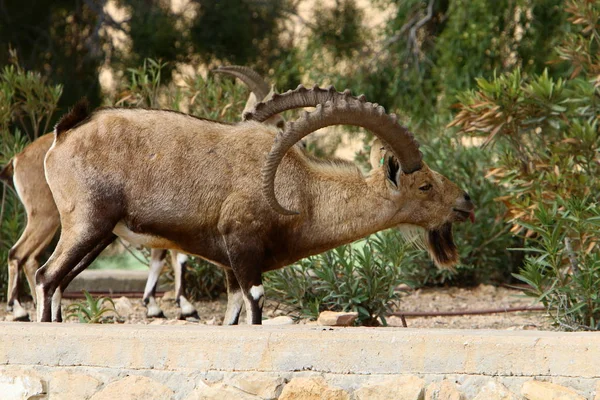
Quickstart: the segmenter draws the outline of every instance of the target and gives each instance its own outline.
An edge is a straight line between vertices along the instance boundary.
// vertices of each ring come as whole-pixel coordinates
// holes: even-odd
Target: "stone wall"
[[[0,399],[183,399],[332,399],[482,400],[511,399],[549,400],[554,399],[581,399],[600,400],[600,335],[588,333],[565,333],[522,331],[502,331],[424,330],[393,328],[332,328],[295,326],[273,327],[248,327],[107,325],[0,323]]]

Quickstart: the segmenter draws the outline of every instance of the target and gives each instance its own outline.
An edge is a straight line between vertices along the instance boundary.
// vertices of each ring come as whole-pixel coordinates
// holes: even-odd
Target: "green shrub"
[[[525,242],[526,265],[516,277],[531,286],[527,293],[540,298],[557,324],[567,329],[598,329],[597,290],[599,253],[597,219],[599,209],[600,165],[597,158],[600,151],[599,117],[600,111],[600,33],[597,28],[600,20],[600,4],[579,0],[569,2],[567,10],[571,15],[572,31],[566,34],[564,43],[556,49],[561,59],[569,61],[572,71],[568,79],[552,79],[547,72],[523,80],[519,70],[495,77],[490,80],[478,79],[478,90],[461,94],[460,111],[452,123],[467,133],[484,137],[484,144],[495,144],[491,150],[495,167],[488,174],[503,188],[505,195],[499,198],[507,208],[506,218],[512,225],[511,232],[520,234]]]
[[[94,298],[90,293],[83,289],[85,300],[73,303],[68,306],[65,311],[65,320],[71,318],[77,318],[80,323],[111,323],[115,322],[115,316],[118,317],[113,300],[107,297]],[[115,315],[108,317],[104,316],[108,313],[112,313]],[[110,307],[104,305],[109,302]]]
[[[409,252],[395,230],[382,232],[350,245],[345,245],[324,253],[303,259],[291,266],[264,274],[265,287],[268,297],[281,303],[285,310],[299,317],[317,318],[319,313],[325,310],[358,312],[358,324],[371,326],[381,324],[386,325],[385,316],[393,306],[397,306],[400,299],[399,294],[395,289],[400,283],[406,283],[402,270],[413,260],[413,253]]]
[[[548,208],[542,204],[534,211],[535,225],[520,221],[521,226],[534,233],[528,241],[528,246],[523,249],[527,254],[523,268],[515,276],[529,286],[524,292],[528,295],[534,297],[544,305],[555,324],[566,330],[600,330],[600,297],[597,292],[600,285],[600,253],[593,250],[600,235],[600,208],[588,198],[576,198],[566,201],[559,197],[556,202]]]
[[[460,139],[447,132],[440,132],[436,135],[426,134],[420,139],[425,160],[431,168],[442,173],[469,193],[476,207],[476,219],[474,223],[454,224],[454,237],[460,253],[460,263],[455,270],[441,270],[435,267],[426,253],[422,252],[413,265],[410,277],[421,285],[429,284],[450,283],[462,286],[475,285],[481,283],[501,283],[511,279],[511,273],[518,269],[518,257],[507,249],[516,246],[521,242],[509,233],[510,225],[504,221],[503,217],[506,212],[506,208],[503,203],[495,200],[504,193],[500,186],[486,178],[487,167],[492,161],[492,154],[478,147],[463,145]]]
[[[200,258],[190,256],[185,273],[186,291],[188,298],[195,301],[202,300],[213,300],[219,297],[220,294],[226,292],[225,274],[222,268],[216,266]]]

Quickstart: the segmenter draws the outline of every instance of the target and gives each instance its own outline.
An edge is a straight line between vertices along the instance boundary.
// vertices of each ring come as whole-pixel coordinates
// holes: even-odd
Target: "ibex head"
[[[417,228],[407,230],[424,237],[425,245],[436,264],[441,267],[453,267],[458,261],[458,253],[452,237],[452,223],[474,218],[474,206],[466,192],[440,174],[430,169],[422,160],[422,155],[412,134],[397,122],[395,114],[386,114],[383,107],[365,101],[364,96],[354,97],[347,91],[340,93],[331,88],[321,89],[316,86],[310,90],[300,86],[295,90],[282,95],[274,94],[272,101],[258,104],[254,111],[246,114],[245,119],[264,121],[271,116],[292,108],[316,106],[316,110],[310,113],[306,112],[296,121],[286,123],[284,130],[278,135],[263,167],[263,195],[270,206],[280,214],[293,215],[298,213],[283,208],[275,196],[275,176],[278,166],[288,150],[300,140],[315,130],[331,125],[344,124],[364,127],[375,134],[377,141],[372,150],[371,159],[373,170],[369,179],[379,187],[379,194],[388,201],[393,210],[385,227],[404,226]]]
[[[371,148],[370,158],[372,169],[372,174],[378,174],[384,176],[385,186],[391,200],[398,204],[403,222],[399,227],[408,240],[424,246],[439,267],[446,268],[454,266],[458,261],[458,252],[454,243],[452,233],[452,223],[465,221],[469,219],[474,222],[474,206],[468,194],[441,174],[432,170],[424,163],[420,169],[411,173],[404,173],[396,157],[382,145],[379,139],[375,139]]]

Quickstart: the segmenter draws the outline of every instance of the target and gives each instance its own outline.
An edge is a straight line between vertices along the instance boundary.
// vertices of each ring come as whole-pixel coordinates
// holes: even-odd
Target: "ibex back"
[[[257,106],[244,122],[235,125],[200,119],[176,112],[135,109],[102,109],[90,114],[79,104],[57,124],[55,143],[46,156],[46,176],[59,210],[63,230],[57,248],[47,263],[37,272],[38,316],[40,321],[50,321],[57,304],[51,300],[55,290],[66,275],[83,269],[117,235],[137,244],[174,249],[202,257],[225,268],[228,281],[229,300],[225,323],[236,324],[243,300],[246,304],[248,323],[260,324],[264,294],[261,279],[262,272],[282,267],[309,255],[316,254],[387,228],[407,223],[424,229],[432,258],[441,266],[457,263],[457,252],[452,239],[451,224],[472,216],[473,205],[464,191],[425,165],[412,135],[381,108],[345,93],[316,88],[309,90],[301,87]],[[365,127],[378,136],[386,149],[381,166],[377,165],[366,178],[353,164],[316,160],[309,157],[294,144],[314,130],[334,124],[351,124]],[[315,105],[317,110],[287,124],[282,132],[261,122],[284,110]]]

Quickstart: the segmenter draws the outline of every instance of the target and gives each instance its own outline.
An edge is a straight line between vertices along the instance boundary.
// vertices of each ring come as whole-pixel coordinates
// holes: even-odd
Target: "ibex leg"
[[[185,296],[185,270],[187,265],[188,257],[186,254],[171,250],[171,261],[174,272],[175,282],[176,302],[180,309],[180,313],[178,317],[180,320],[184,320],[188,318],[193,318],[200,319],[197,311],[193,305]]]
[[[244,301],[243,298],[243,293],[232,269],[226,267],[225,272],[226,272],[227,290],[227,308],[223,322],[223,325],[237,325]]]
[[[150,269],[143,296],[143,302],[147,309],[147,318],[165,318],[165,315],[158,305],[156,300],[155,295],[160,274],[164,266],[167,252],[165,249],[151,249],[151,254]]]
[[[105,247],[113,241],[116,236],[112,232],[112,227],[106,228],[101,230],[88,223],[81,223],[77,226],[70,225],[68,230],[63,229],[60,239],[55,250],[49,260],[36,273],[36,289],[38,301],[37,308],[38,322],[50,322],[53,316],[55,320],[59,318],[60,313],[57,308],[57,298],[54,299],[55,311],[52,310],[52,299],[57,289],[62,285],[62,281],[74,270],[78,273],[87,267]],[[69,278],[73,279],[76,274],[72,274]]]

